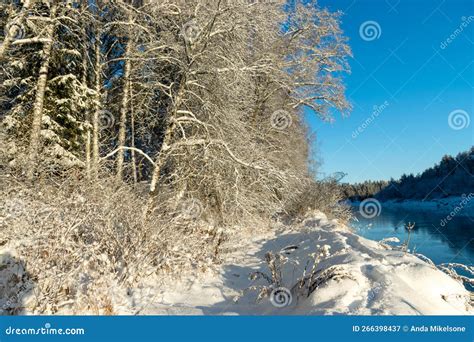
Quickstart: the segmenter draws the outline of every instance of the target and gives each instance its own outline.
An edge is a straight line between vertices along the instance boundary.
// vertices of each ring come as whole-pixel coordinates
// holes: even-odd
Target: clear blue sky
[[[350,61],[352,73],[346,77],[347,95],[354,108],[350,116],[346,119],[337,114],[335,123],[325,123],[311,116],[308,120],[312,131],[317,135],[317,157],[321,160],[320,177],[339,171],[349,173],[344,182],[398,178],[404,173],[418,173],[438,162],[444,154],[455,154],[467,150],[474,145],[474,0],[319,0],[320,6],[344,12],[342,27],[349,40],[354,56]],[[374,21],[379,25],[381,34],[375,40],[363,40],[360,34],[360,26],[367,21]],[[471,121],[469,126],[458,130],[452,129],[448,122],[449,114],[456,110],[464,110],[460,115]],[[373,114],[374,106],[382,106],[386,101],[388,105],[377,117]],[[358,134],[353,133],[370,117],[374,120]],[[454,34],[453,42],[446,44],[446,39]],[[463,19],[467,27],[462,27]],[[463,127],[467,124],[457,122]]]

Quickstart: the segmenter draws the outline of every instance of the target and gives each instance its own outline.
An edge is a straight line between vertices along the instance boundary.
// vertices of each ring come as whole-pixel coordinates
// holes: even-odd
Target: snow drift
[[[330,315],[339,314],[362,315],[469,315],[473,313],[469,291],[460,283],[416,256],[392,249],[385,244],[365,239],[353,233],[350,229],[334,220],[328,220],[324,214],[316,213],[299,223],[289,226],[279,224],[272,233],[262,233],[251,238],[236,238],[227,242],[227,251],[223,264],[196,276],[183,274],[180,280],[155,276],[139,280],[135,289],[118,287],[109,290],[113,314],[204,315]],[[262,277],[248,277],[256,272],[269,273],[265,257],[269,252],[282,255],[286,260],[277,271],[281,273],[281,287],[288,291],[285,304],[279,306],[271,296],[264,296],[257,302],[258,290],[270,284]],[[323,279],[309,291],[298,292],[298,285],[315,256],[317,260],[316,273],[322,274],[329,269],[336,270],[336,276]],[[6,285],[14,272],[23,272],[21,267],[10,265],[0,271],[2,296],[8,292]],[[9,298],[2,298],[2,306]],[[58,313],[68,314],[66,309]],[[29,313],[26,306],[23,313]]]
[[[135,303],[147,304],[137,312],[144,314],[278,315],[323,315],[340,314],[363,315],[469,315],[473,313],[469,293],[462,284],[416,256],[395,250],[387,249],[386,245],[360,237],[335,220],[329,221],[324,214],[318,213],[298,224],[297,231],[281,225],[281,231],[243,241],[229,253],[224,264],[218,272],[206,274],[194,279],[188,279],[160,288],[149,286],[135,293]],[[257,271],[268,272],[264,259],[267,252],[280,253],[281,250],[288,259],[281,269],[283,284],[291,293],[291,302],[283,307],[276,307],[268,297],[256,303],[258,292],[250,289],[265,284],[265,279],[249,280],[249,275]],[[322,270],[335,267],[348,276],[326,281],[306,297],[295,296],[294,286],[302,275],[310,255],[322,252],[323,256],[317,267]]]

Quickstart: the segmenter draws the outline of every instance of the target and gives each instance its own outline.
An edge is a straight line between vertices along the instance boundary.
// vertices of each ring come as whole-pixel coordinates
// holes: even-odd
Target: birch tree
[[[31,129],[28,156],[28,163],[26,173],[29,180],[33,180],[38,153],[40,146],[40,137],[43,114],[43,109],[46,86],[48,78],[50,60],[51,58],[54,39],[55,27],[55,21],[57,6],[54,2],[49,9],[49,18],[45,32],[45,37],[46,41],[43,46],[42,54],[43,58],[39,72],[36,88],[36,93],[33,108],[33,119]]]
[[[185,199],[196,200],[219,220],[264,215],[280,210],[302,184],[311,177],[308,167],[310,141],[302,113],[306,110],[325,120],[331,120],[334,110],[345,114],[350,107],[345,98],[341,74],[348,71],[347,58],[351,54],[339,26],[339,16],[319,8],[314,1],[296,1],[285,5],[277,2],[260,2],[151,0],[147,1],[83,1],[73,6],[61,1],[51,8],[41,9],[38,15],[25,17],[29,35],[11,44],[8,59],[25,47],[41,49],[41,65],[32,69],[29,80],[35,77],[34,100],[28,119],[32,122],[28,147],[28,178],[32,179],[41,152],[41,124],[51,117],[54,126],[62,131],[61,147],[76,160],[67,166],[85,170],[85,174],[97,181],[100,173],[113,174],[118,182],[149,183],[149,196],[144,213],[158,207],[172,214]],[[112,121],[105,131],[102,122],[105,115]],[[51,124],[44,123],[44,133],[50,134]],[[74,132],[62,130],[64,124],[74,128]],[[19,98],[28,98],[32,92],[25,91]],[[72,46],[73,37],[79,44]],[[81,153],[76,149],[83,143]]]

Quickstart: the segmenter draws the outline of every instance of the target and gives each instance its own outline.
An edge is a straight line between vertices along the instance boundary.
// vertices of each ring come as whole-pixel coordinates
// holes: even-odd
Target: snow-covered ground
[[[236,237],[227,241],[225,259],[221,265],[198,276],[183,274],[181,280],[151,277],[134,288],[125,289],[118,286],[110,286],[108,296],[111,300],[111,312],[115,314],[164,315],[328,315],[340,314],[363,315],[469,315],[474,313],[470,303],[470,294],[461,284],[433,266],[412,255],[392,249],[377,242],[365,239],[355,234],[348,228],[334,220],[328,220],[323,213],[314,213],[303,221],[290,227],[280,224],[270,233],[256,233],[252,238]],[[272,276],[264,259],[267,252],[278,253],[288,259],[281,267],[280,297],[264,296],[259,303],[255,302],[260,289],[254,287],[269,285],[263,277],[250,281],[249,275],[258,271]],[[321,278],[319,286],[309,291],[301,291],[297,280],[302,278],[305,266],[312,268],[312,261],[315,257],[320,259],[314,273]],[[333,270],[333,278],[324,275],[327,269]],[[8,285],[4,281],[0,287],[8,291]],[[11,266],[12,272],[21,272],[18,268]],[[65,309],[57,314],[72,314]],[[288,305],[281,307],[279,299]]]
[[[286,229],[272,234],[267,234],[243,241],[230,252],[221,268],[214,272],[210,272],[199,277],[166,284],[161,287],[152,282],[148,286],[132,291],[137,314],[262,315],[266,314],[277,315],[325,315],[340,314],[363,315],[466,315],[474,314],[470,305],[470,294],[462,285],[434,267],[412,255],[394,250],[388,250],[378,243],[358,236],[336,221],[328,221],[324,215],[319,213],[301,223],[300,232]],[[241,291],[252,286],[269,285],[262,279],[255,281],[249,280],[249,275],[256,271],[270,273],[264,259],[267,252],[279,253],[282,249],[288,260],[282,268],[282,285],[290,290],[291,303],[284,307],[276,307],[267,296],[256,304],[257,291]],[[294,287],[312,253],[321,253],[322,259],[317,268],[338,267],[340,272],[351,276],[325,282],[308,296],[297,296]]]

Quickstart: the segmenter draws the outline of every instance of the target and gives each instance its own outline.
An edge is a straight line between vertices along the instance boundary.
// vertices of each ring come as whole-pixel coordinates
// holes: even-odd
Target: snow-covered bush
[[[312,179],[308,179],[301,183],[287,202],[284,209],[288,216],[293,217],[302,217],[306,214],[315,210],[316,210],[326,213],[329,217],[338,219],[344,222],[348,221],[351,216],[350,209],[339,202],[343,200],[341,189],[337,182],[333,181],[316,181]]]
[[[265,298],[269,298],[273,306],[278,307],[284,307],[309,297],[317,288],[331,280],[338,281],[342,279],[353,279],[350,273],[341,266],[337,265],[326,267],[321,267],[320,262],[331,255],[330,250],[332,246],[326,245],[317,245],[314,253],[307,255],[305,264],[302,272],[298,272],[299,262],[291,257],[292,252],[300,248],[297,246],[290,246],[286,247],[277,253],[267,252],[265,255],[265,261],[270,273],[266,273],[261,271],[256,271],[250,274],[250,280],[256,284],[251,286],[243,291],[241,296],[250,291],[257,291],[257,296],[256,301],[259,302]],[[258,285],[259,280],[263,280],[264,285]],[[293,269],[289,278],[288,270]],[[295,275],[297,277],[296,281],[292,280]],[[239,297],[236,297],[234,301],[238,301]]]
[[[188,218],[178,213],[166,214],[158,208],[148,215],[145,222],[143,213],[144,201],[131,186],[117,186],[113,179],[105,178],[97,183],[87,182],[72,174],[54,181],[40,181],[30,186],[18,182],[10,176],[3,176],[0,182],[0,253],[5,260],[7,250],[18,262],[15,266],[2,261],[0,270],[17,268],[23,271],[2,273],[0,283],[1,299],[7,301],[27,289],[15,291],[25,282],[30,281],[28,289],[29,296],[23,295],[14,312],[21,312],[24,305],[25,311],[39,314],[70,313],[114,314],[118,305],[123,306],[133,288],[150,275],[167,273],[182,274],[188,270],[200,271],[218,262],[218,248],[223,239],[222,233],[205,222]],[[9,273],[15,274],[14,285],[4,285],[13,281]]]

